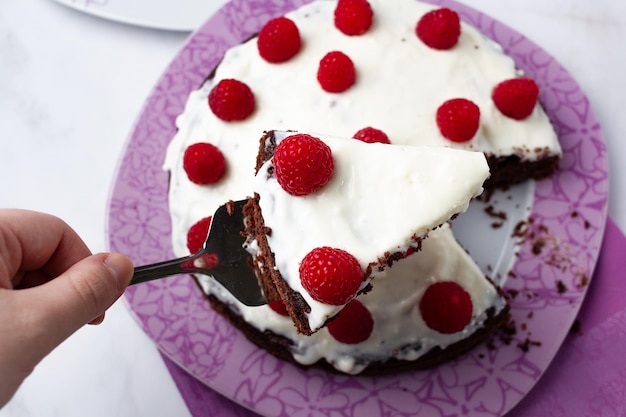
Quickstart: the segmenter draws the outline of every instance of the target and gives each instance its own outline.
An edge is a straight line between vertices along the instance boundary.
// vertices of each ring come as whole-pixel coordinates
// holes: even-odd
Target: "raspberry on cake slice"
[[[300,333],[310,335],[324,326],[358,295],[370,289],[370,281],[400,259],[420,250],[421,242],[431,230],[440,226],[456,215],[466,210],[471,199],[481,193],[483,184],[490,174],[485,157],[482,153],[439,147],[405,146],[363,142],[359,140],[295,132],[269,131],[261,140],[253,188],[255,194],[244,208],[249,247],[255,258],[255,265],[269,302],[281,299]]]

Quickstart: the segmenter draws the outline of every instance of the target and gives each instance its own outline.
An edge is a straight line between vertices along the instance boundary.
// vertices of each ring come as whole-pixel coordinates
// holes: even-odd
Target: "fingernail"
[[[112,253],[104,259],[103,264],[110,270],[116,281],[118,290],[122,290],[126,288],[132,276],[133,265],[129,258],[123,255]]]

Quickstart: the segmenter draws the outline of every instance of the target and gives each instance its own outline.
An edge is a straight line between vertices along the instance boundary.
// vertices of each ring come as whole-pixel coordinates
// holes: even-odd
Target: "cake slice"
[[[367,291],[371,280],[397,261],[420,249],[421,242],[431,230],[441,225],[457,214],[466,210],[471,199],[482,192],[482,185],[489,175],[488,165],[482,153],[438,147],[402,146],[362,142],[358,140],[293,132],[269,131],[261,140],[253,188],[255,192],[244,209],[249,250],[253,253],[256,269],[268,301],[282,300],[299,333],[314,334],[359,294]]]
[[[311,366],[348,374],[375,375],[429,368],[455,358],[483,341],[507,319],[508,305],[502,291],[486,277],[467,252],[456,240],[448,223],[430,232],[423,242],[422,249],[396,262],[376,277],[371,290],[355,299],[367,313],[360,316],[344,315],[344,310],[328,325],[311,335],[298,334],[291,319],[283,311],[265,306],[257,307],[239,306],[235,311],[232,307],[233,297],[210,279],[204,280],[205,290],[211,293],[208,298],[214,309],[224,316],[252,342],[278,357],[305,367]],[[450,297],[442,297],[438,288],[460,288],[469,302],[459,306],[454,293],[448,292]],[[368,336],[355,341],[354,334],[363,335],[363,317],[369,316],[373,323]],[[343,331],[338,332],[332,323],[339,324]],[[467,316],[468,304],[471,308],[471,316]],[[433,309],[433,293],[437,302]]]

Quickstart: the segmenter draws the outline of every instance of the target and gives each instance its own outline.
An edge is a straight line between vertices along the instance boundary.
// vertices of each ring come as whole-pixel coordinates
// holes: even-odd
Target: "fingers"
[[[24,330],[29,336],[34,356],[32,360],[38,361],[79,328],[88,323],[98,323],[103,317],[103,313],[123,292],[132,277],[133,265],[127,257],[119,254],[98,254],[83,259],[56,278],[40,286],[23,290],[14,291],[15,297],[19,297],[18,311],[24,312],[23,322]]]
[[[62,273],[75,263],[92,254],[75,231],[59,218],[47,214],[24,210],[4,209],[0,211],[0,265],[1,279],[11,278],[11,282],[0,282],[0,287],[25,287],[35,285],[30,283],[19,285],[22,278],[29,275],[29,271],[37,271],[39,281],[43,282]]]
[[[88,324],[93,325],[97,325],[101,324],[104,320],[105,316],[105,313],[102,313],[102,314],[89,322],[88,323]]]

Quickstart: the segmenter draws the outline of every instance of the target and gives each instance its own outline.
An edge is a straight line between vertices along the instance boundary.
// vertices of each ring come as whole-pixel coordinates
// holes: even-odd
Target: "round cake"
[[[246,199],[254,194],[252,187],[260,136],[272,129],[305,131],[366,140],[386,141],[392,145],[440,146],[484,152],[492,172],[484,187],[505,187],[521,181],[549,176],[557,169],[561,151],[554,130],[537,100],[536,84],[522,75],[501,48],[474,28],[459,21],[455,12],[414,1],[388,2],[381,0],[317,0],[268,23],[255,38],[230,49],[205,83],[190,95],[184,111],[177,119],[178,132],[169,145],[164,167],[170,174],[169,200],[174,251],[178,256],[189,254],[188,232],[226,201]],[[254,342],[281,357],[306,366],[317,364],[351,374],[431,366],[454,357],[479,341],[503,319],[507,305],[499,289],[488,280],[455,239],[446,224],[423,241],[421,250],[391,266],[368,293],[356,297],[373,314],[374,330],[367,341],[355,344],[340,343],[324,328],[309,336],[299,334],[290,318],[280,315],[269,306],[245,307],[210,278],[196,278],[216,310],[228,318]],[[469,290],[474,308],[472,319],[464,329],[447,335],[427,327],[417,307],[427,288],[435,282],[456,282]],[[188,149],[199,143],[212,145],[211,175],[191,176],[185,162]]]

